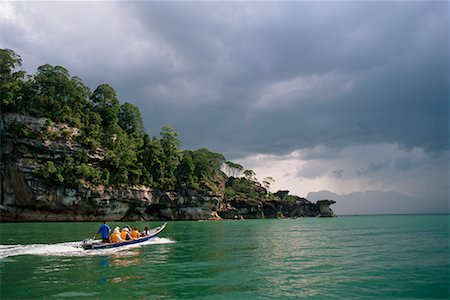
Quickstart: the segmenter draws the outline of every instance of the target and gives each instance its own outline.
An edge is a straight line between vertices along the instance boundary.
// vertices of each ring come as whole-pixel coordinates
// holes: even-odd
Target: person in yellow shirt
[[[131,237],[134,239],[136,239],[140,237],[140,231],[139,233],[138,227],[134,227],[134,229],[131,233]]]
[[[116,243],[122,241],[121,234],[120,235],[119,227],[116,227],[110,237],[110,239],[112,243]]]
[[[122,240],[130,240],[131,238],[130,229],[132,228],[128,225],[124,227],[121,232],[121,236]]]

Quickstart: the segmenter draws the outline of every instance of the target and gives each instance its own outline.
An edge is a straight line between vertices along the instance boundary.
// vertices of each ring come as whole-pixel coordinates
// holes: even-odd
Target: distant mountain
[[[312,201],[326,199],[337,201],[333,206],[333,210],[336,215],[379,214],[403,214],[426,213],[448,213],[449,208],[442,205],[442,199],[434,199],[414,197],[408,196],[397,192],[391,191],[386,192],[377,190],[373,191],[357,192],[341,195],[325,190],[317,192],[310,192],[306,198]]]

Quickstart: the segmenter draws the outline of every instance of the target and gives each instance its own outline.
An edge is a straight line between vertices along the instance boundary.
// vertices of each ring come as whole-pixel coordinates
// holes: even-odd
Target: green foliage
[[[165,175],[163,160],[163,149],[160,140],[154,137],[152,139],[145,135],[143,141],[143,146],[139,153],[139,160],[143,165],[143,172],[141,182],[142,184],[146,184],[155,188],[160,189],[161,187],[161,180]]]
[[[258,183],[252,180],[245,178],[234,178],[229,178],[225,188],[225,198],[230,199],[234,199],[238,198],[245,199],[264,199],[266,196],[267,190]]]
[[[263,185],[267,190],[269,194],[269,192],[271,184],[275,182],[275,180],[271,177],[267,177],[263,179]]]
[[[9,130],[10,134],[17,138],[23,138],[30,137],[31,133],[31,131],[27,128],[26,124],[23,123],[17,120],[18,119],[13,119],[9,127]]]
[[[115,91],[109,84],[104,83],[98,86],[89,99],[93,102],[94,109],[101,117],[103,126],[107,127],[113,125],[117,124],[119,118],[118,116],[120,109],[120,104]]]
[[[162,158],[162,162],[164,169],[164,173],[160,181],[160,185],[161,189],[166,190],[174,190],[176,183],[176,171],[179,164],[181,160],[180,143],[178,139],[177,140],[178,133],[174,131],[172,127],[167,125],[162,128],[161,137],[161,144],[163,152]]]
[[[195,165],[195,175],[199,178],[211,178],[215,173],[220,172],[221,167],[225,160],[224,156],[221,154],[212,152],[205,148],[201,148],[192,152],[193,161]]]
[[[118,117],[118,121],[119,125],[127,134],[136,136],[137,137],[143,137],[145,133],[145,130],[139,108],[132,104],[128,103],[124,103],[121,107]]]
[[[224,198],[227,199],[236,199],[237,197],[237,192],[232,188],[234,187],[229,186],[225,188],[224,194]]]
[[[225,169],[228,177],[238,177],[243,170],[244,169],[242,165],[230,161],[226,161],[225,164]]]
[[[256,175],[254,171],[252,170],[246,170],[243,172],[246,179],[250,181],[256,181],[255,175]]]
[[[88,164],[82,163],[81,164],[76,166],[75,169],[75,173],[76,177],[93,183],[95,184],[100,182],[101,173],[98,170]]]
[[[65,183],[64,182],[64,178],[61,173],[61,169],[56,166],[53,161],[48,161],[40,167],[34,170],[34,173],[44,179],[52,183],[59,184]]]
[[[101,140],[103,131],[101,125],[101,117],[97,112],[86,110],[84,120],[84,129],[79,137],[79,141],[84,145],[88,147],[89,149],[94,150],[101,146]]]
[[[287,202],[294,202],[300,199],[301,198],[295,195],[287,195],[286,199],[284,200]]]
[[[13,51],[9,49],[0,49],[0,91],[1,107],[2,111],[14,111],[16,105],[17,106],[20,99],[20,90],[25,76],[25,72],[21,70],[17,71],[14,70],[22,65],[22,61],[19,55],[18,55]]]
[[[72,156],[68,155],[65,156],[61,167],[57,167],[51,162],[47,162],[37,173],[46,180],[48,178],[46,174],[52,174],[56,172],[60,174],[60,181],[56,182],[65,186],[74,187],[81,184],[89,182],[94,184],[98,184],[103,183],[101,178],[102,174],[101,171],[88,163],[87,164],[88,159],[87,154],[83,151],[79,151],[76,155]]]
[[[48,117],[55,121],[62,122],[67,122],[72,125],[77,126],[82,126],[83,111],[84,107],[88,104],[87,100],[91,92],[78,77],[71,78],[67,69],[60,66],[52,66],[47,64],[38,68],[37,72],[27,86],[26,99],[29,103],[29,109],[31,113],[37,116]]]
[[[194,175],[195,167],[192,156],[192,152],[188,150],[184,150],[182,154],[182,158],[177,170],[178,187],[185,188],[189,188],[193,189],[199,186],[196,183],[196,179]]]
[[[194,167],[194,172],[193,176],[194,182],[194,188],[201,192],[208,193],[213,192],[215,195],[218,191],[224,189],[221,186],[224,180],[225,176],[221,170],[221,168],[225,160],[224,156],[222,154],[213,152],[205,148],[201,148],[190,152],[192,159]]]

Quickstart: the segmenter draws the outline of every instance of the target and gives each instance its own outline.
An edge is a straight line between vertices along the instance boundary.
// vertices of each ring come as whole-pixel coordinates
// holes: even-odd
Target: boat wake
[[[141,243],[129,245],[117,248],[97,250],[84,250],[81,246],[81,242],[70,242],[51,244],[9,245],[0,245],[0,260],[11,256],[28,255],[53,256],[102,256],[124,251],[149,245],[166,244],[176,243],[168,238],[162,238],[156,237]]]

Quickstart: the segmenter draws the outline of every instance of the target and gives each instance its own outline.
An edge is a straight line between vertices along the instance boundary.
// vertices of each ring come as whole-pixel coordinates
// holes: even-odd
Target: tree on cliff
[[[250,181],[257,181],[255,177],[256,173],[252,170],[244,170],[244,172],[243,172],[246,179]]]
[[[182,152],[182,158],[177,170],[177,186],[180,188],[185,188],[194,189],[198,188],[197,179],[195,176],[195,167],[192,156],[192,151],[186,150]]]
[[[98,86],[95,90],[90,98],[93,104],[95,112],[98,112],[102,119],[102,123],[105,128],[111,125],[117,124],[118,120],[118,116],[120,108],[120,104],[115,91],[109,84],[104,83]]]
[[[109,149],[102,163],[103,167],[108,169],[110,173],[110,183],[114,184],[127,183],[138,183],[142,174],[142,171],[138,160],[137,151],[138,144],[137,144],[117,125],[112,125],[107,128],[115,128],[113,131],[114,135],[108,143]]]
[[[84,127],[82,132],[80,136],[80,142],[88,147],[89,149],[94,150],[101,146],[101,138],[103,134],[103,128],[101,125],[101,119],[100,115],[96,112],[86,107],[85,112],[83,119]]]
[[[271,184],[275,182],[275,180],[271,177],[267,177],[263,179],[263,185],[267,190],[268,194],[269,192],[269,191]]]
[[[243,170],[244,169],[242,165],[235,163],[234,163],[230,161],[226,161],[225,164],[225,170],[227,171],[227,175],[230,177],[238,177]]]
[[[23,70],[15,71],[17,68],[22,66],[22,61],[19,55],[18,55],[13,51],[9,49],[0,49],[0,87],[1,109],[3,111],[10,111],[14,109],[18,103],[19,97],[19,92],[26,73]]]
[[[174,131],[171,126],[166,125],[162,128],[161,137],[161,145],[163,150],[163,154],[164,175],[161,179],[161,188],[165,190],[174,190],[176,183],[176,171],[181,159],[180,144],[179,140],[177,139],[178,133]]]
[[[139,160],[143,165],[142,172],[141,183],[149,186],[155,188],[160,188],[160,179],[164,176],[163,153],[163,149],[159,139],[155,137],[151,138],[146,134],[143,139],[143,145],[139,152]]]
[[[120,111],[118,117],[118,123],[121,128],[130,135],[134,135],[137,137],[143,137],[145,133],[145,129],[143,123],[141,114],[138,107],[129,103],[125,103],[120,107]]]
[[[47,64],[39,67],[37,72],[30,82],[30,90],[27,95],[30,104],[30,111],[37,116],[49,117],[54,121],[66,121],[76,126],[80,126],[83,113],[83,109],[87,104],[87,99],[90,94],[89,90],[78,77],[71,78],[67,69],[60,66],[52,66]]]

